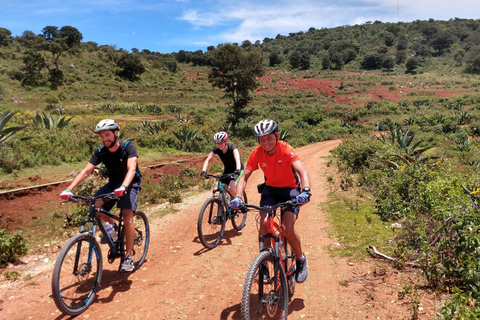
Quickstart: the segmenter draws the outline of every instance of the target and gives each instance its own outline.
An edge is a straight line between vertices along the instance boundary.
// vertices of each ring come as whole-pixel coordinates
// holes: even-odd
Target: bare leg
[[[135,228],[133,220],[134,211],[129,209],[122,209],[124,225],[125,227],[125,235],[126,255],[128,256],[132,256],[133,254],[133,245],[135,234]]]
[[[289,243],[294,251],[297,258],[301,258],[302,254],[301,241],[299,236],[295,230],[294,227],[297,216],[293,212],[289,211],[285,211],[283,216],[281,229],[283,234],[287,237]]]

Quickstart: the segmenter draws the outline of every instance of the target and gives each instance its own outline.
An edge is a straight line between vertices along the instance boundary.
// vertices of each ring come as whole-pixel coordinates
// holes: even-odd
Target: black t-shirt
[[[109,181],[116,183],[122,183],[128,171],[127,164],[128,158],[137,157],[138,159],[138,154],[135,146],[128,141],[120,141],[120,147],[114,152],[109,152],[108,148],[104,146],[98,147],[90,159],[89,162],[96,166],[101,163],[104,164],[108,172]],[[141,180],[141,174],[137,163],[136,174],[131,184],[139,184]]]
[[[236,148],[237,147],[231,144],[227,144],[228,148],[226,152],[225,153],[220,149],[216,146],[212,149],[213,153],[218,155],[224,165],[224,174],[231,173],[233,173],[236,169],[236,165],[235,158],[233,152]],[[243,169],[243,163],[241,163],[241,169]]]

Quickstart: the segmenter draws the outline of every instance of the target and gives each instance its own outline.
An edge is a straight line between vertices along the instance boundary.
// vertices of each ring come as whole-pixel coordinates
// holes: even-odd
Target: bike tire
[[[132,258],[134,262],[135,269],[138,269],[145,261],[147,254],[149,246],[150,238],[150,231],[148,219],[145,213],[140,210],[138,210],[134,213],[133,220],[135,227],[135,235],[133,249],[133,253]]]
[[[229,209],[232,210],[232,214],[231,221],[233,226],[236,231],[239,231],[244,228],[246,221],[247,216],[247,212],[242,212],[238,210]],[[243,199],[244,203],[248,203],[246,192],[244,190],[243,195]]]
[[[221,201],[221,200],[215,197],[213,197],[206,200],[201,209],[199,214],[197,226],[198,237],[205,248],[212,249],[216,247],[220,242],[224,234],[226,221],[226,217],[225,210]]]
[[[289,243],[287,238],[285,236],[284,241],[284,249],[286,253],[287,257],[286,256],[285,266],[284,270],[288,270],[284,273],[286,274],[288,289],[289,298],[291,299],[293,297],[295,290],[296,281],[295,277],[296,273],[296,257],[294,251],[291,247],[290,243]]]
[[[101,281],[103,263],[101,250],[97,240],[93,237],[93,247],[92,260],[89,259],[90,245],[92,238],[89,233],[82,233],[74,236],[63,246],[57,258],[54,268],[52,278],[52,296],[57,307],[62,313],[74,316],[78,315],[87,310],[94,300]],[[78,255],[78,265],[79,274],[74,275],[75,261]]]
[[[261,251],[254,259],[251,263],[244,281],[241,304],[241,320],[273,319],[280,320],[287,320],[288,312],[288,305],[289,299],[288,295],[287,282],[284,270],[281,264],[279,264],[279,269],[275,276],[274,263],[274,259],[270,251]],[[279,276],[279,291],[278,301],[274,301],[274,278]],[[259,279],[263,279],[261,284]],[[274,277],[269,277],[273,274]]]

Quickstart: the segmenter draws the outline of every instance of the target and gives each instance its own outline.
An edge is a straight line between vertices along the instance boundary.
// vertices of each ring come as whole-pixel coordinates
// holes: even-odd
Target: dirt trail
[[[179,211],[151,222],[151,244],[146,262],[141,269],[131,274],[117,273],[118,261],[111,265],[104,261],[104,273],[101,286],[95,303],[78,319],[240,319],[240,304],[243,281],[250,262],[258,252],[256,227],[254,214],[248,215],[247,224],[241,232],[235,232],[228,221],[225,236],[221,244],[213,250],[205,250],[198,240],[196,228],[199,208],[212,192],[206,191],[176,205]],[[327,166],[329,151],[341,141],[335,140],[315,144],[298,149],[301,158],[311,177],[312,202],[302,207],[297,224],[297,229],[302,239],[303,249],[309,260],[309,279],[303,284],[297,284],[295,295],[289,305],[289,319],[410,319],[413,311],[411,300],[398,300],[398,293],[404,281],[418,282],[411,269],[401,273],[387,266],[379,268],[379,263],[372,261],[349,265],[345,259],[333,258],[328,254],[328,248],[336,242],[327,235],[329,225],[325,212],[320,208],[331,189],[326,177],[336,175],[336,169]],[[9,283],[4,280],[0,283],[0,319],[67,319],[56,308],[51,296],[50,285],[54,254],[47,263],[29,263],[31,269],[35,265],[43,266],[32,279]],[[422,291],[420,299],[419,319],[433,319],[435,314],[435,303],[432,296]],[[250,202],[257,203],[260,199],[255,186],[263,179],[260,170],[253,174],[247,187]]]

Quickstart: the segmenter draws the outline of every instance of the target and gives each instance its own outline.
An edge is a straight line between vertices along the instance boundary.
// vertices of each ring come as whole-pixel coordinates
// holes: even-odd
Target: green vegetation
[[[392,137],[381,139],[366,135],[347,138],[334,152],[337,155],[343,169],[358,174],[358,182],[375,196],[376,213],[384,221],[400,223],[402,227],[395,240],[396,245],[395,253],[400,262],[417,261],[431,287],[441,291],[452,292],[461,296],[446,304],[442,312],[448,320],[465,315],[473,310],[478,311],[475,306],[469,307],[472,301],[479,299],[478,290],[480,263],[479,249],[480,244],[479,225],[480,178],[478,174],[478,146],[474,147],[466,154],[449,145],[452,139],[437,139],[434,153],[437,157],[428,156],[421,161],[408,161],[402,166],[381,160],[394,154],[405,159],[412,150],[404,144],[405,140]],[[428,136],[428,124],[417,132],[424,132],[423,136]],[[457,133],[447,133],[461,138],[462,128]],[[405,131],[394,130],[388,135],[394,135]],[[413,143],[414,136],[410,136],[409,142]],[[417,151],[416,160],[421,153]]]
[[[8,235],[5,229],[0,229],[0,267],[9,262],[13,262],[17,258],[25,254],[27,251],[26,243],[24,238],[20,232],[16,232],[12,235]]]
[[[261,41],[210,46],[207,51],[163,53],[135,49],[127,50],[91,42],[82,42],[84,36],[75,28],[46,26],[38,35],[29,30],[13,38],[10,31],[0,27],[0,152],[0,176],[10,178],[47,165],[63,168],[86,162],[99,142],[92,129],[100,118],[114,118],[120,121],[122,139],[134,141],[141,154],[186,152],[205,153],[211,150],[211,137],[216,131],[227,130],[238,149],[248,150],[257,143],[252,133],[253,124],[263,118],[274,118],[279,124],[282,137],[295,147],[340,137],[344,141],[334,152],[342,171],[340,185],[343,190],[350,190],[358,185],[373,196],[353,200],[332,195],[329,205],[338,232],[345,235],[340,241],[351,259],[362,258],[365,244],[374,244],[398,257],[398,266],[410,260],[418,263],[432,288],[453,294],[453,300],[446,304],[442,312],[446,319],[465,318],[478,313],[480,268],[479,233],[480,91],[480,20],[454,19],[447,21],[416,21],[409,23],[384,23],[377,21],[361,25],[304,31]],[[177,174],[168,176],[160,183],[146,174],[140,204],[182,201],[182,190],[195,184],[196,169],[184,168]],[[45,237],[60,236],[61,224],[74,227],[86,213],[80,208],[72,208],[65,212],[53,212],[46,220],[37,222]],[[0,243],[11,243],[2,264],[24,253],[24,239],[18,235],[9,236],[2,230]],[[410,297],[415,308],[418,302],[417,290],[404,287],[399,294]],[[394,234],[387,226],[398,222],[403,228]],[[90,193],[100,181],[96,180],[83,191]],[[322,82],[329,82],[326,86],[308,87]],[[393,235],[394,240],[382,246]]]

